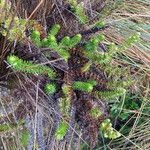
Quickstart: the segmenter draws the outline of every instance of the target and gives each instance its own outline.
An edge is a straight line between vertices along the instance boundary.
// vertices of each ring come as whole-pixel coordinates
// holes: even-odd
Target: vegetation
[[[8,2],[1,0],[0,5],[0,88],[0,130],[1,136],[0,145],[0,149],[74,149],[126,149],[149,149],[150,145],[148,144],[149,131],[146,130],[149,128],[149,79],[150,72],[149,63],[149,25],[148,16],[150,4],[146,1],[129,1],[115,0],[114,2],[108,1],[79,2],[76,0],[65,0],[61,2],[50,1],[46,3],[45,1],[35,2],[36,6],[33,8],[25,7],[30,4],[24,1],[21,6],[18,1]]]

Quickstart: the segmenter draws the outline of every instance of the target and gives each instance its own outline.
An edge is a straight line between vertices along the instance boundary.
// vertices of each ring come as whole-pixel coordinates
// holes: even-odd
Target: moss
[[[61,121],[58,128],[57,129],[55,133],[55,137],[59,140],[62,140],[63,138],[66,134],[68,129],[68,125],[65,121]]]
[[[56,85],[55,84],[47,83],[44,88],[45,92],[48,94],[54,94],[56,91]]]
[[[117,131],[114,130],[110,121],[110,119],[106,119],[101,123],[100,128],[100,129],[103,133],[105,138],[114,139],[115,139],[121,136],[121,134]]]
[[[79,90],[86,92],[92,92],[93,88],[93,85],[87,82],[83,82],[77,81],[75,82],[74,82],[72,86],[74,88],[72,89]]]
[[[40,33],[39,31],[35,30],[34,30],[31,35],[31,39],[35,45],[36,44],[39,48],[41,46]]]
[[[97,96],[98,95],[100,98],[107,99],[112,99],[119,96],[123,95],[126,91],[124,88],[119,88],[117,87],[116,89],[109,91],[97,91],[95,92]]]
[[[21,141],[22,145],[26,147],[28,144],[28,142],[30,135],[28,130],[26,130],[22,132],[21,135]]]
[[[84,23],[88,22],[88,17],[85,13],[84,6],[83,7],[83,2],[78,3],[78,1],[76,0],[68,0],[68,1],[71,5],[72,10],[75,14],[79,20],[81,24],[86,24]]]
[[[73,48],[74,47],[80,42],[82,37],[81,34],[76,34],[75,36],[71,38],[69,48]]]
[[[90,110],[90,114],[92,117],[97,119],[99,117],[103,114],[99,108],[100,107],[95,107]]]
[[[35,64],[31,62],[27,61],[25,61],[21,59],[14,55],[11,55],[7,57],[7,61],[11,66],[13,68],[16,70],[28,73],[37,74],[47,74],[49,78],[54,79],[55,75],[55,73],[50,67],[38,64]]]
[[[49,32],[49,36],[50,35],[56,36],[58,33],[61,27],[59,24],[55,24],[55,26],[54,24]]]

